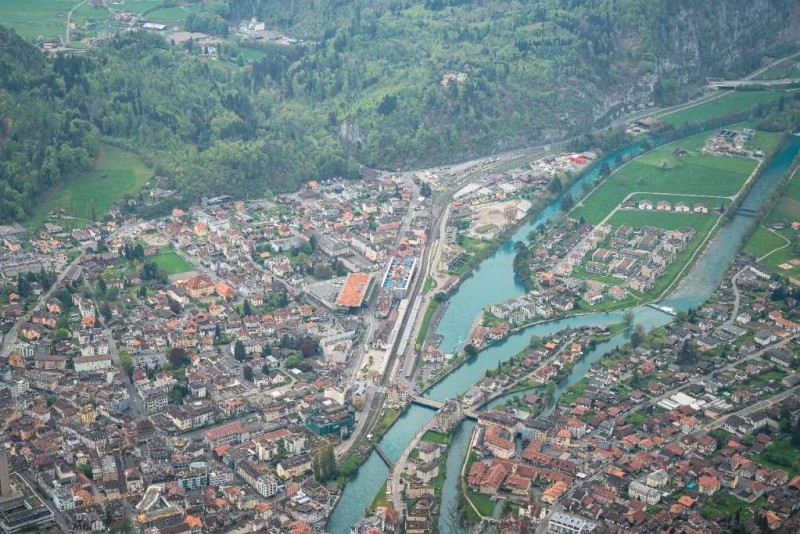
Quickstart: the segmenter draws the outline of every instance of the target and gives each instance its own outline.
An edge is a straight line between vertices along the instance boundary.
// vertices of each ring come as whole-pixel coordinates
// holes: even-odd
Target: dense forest
[[[135,150],[187,197],[226,192],[240,195],[292,190],[303,180],[356,174],[361,165],[391,168],[442,162],[558,139],[595,127],[643,105],[670,104],[687,98],[710,76],[736,76],[755,68],[766,53],[784,54],[800,32],[800,4],[783,0],[338,0],[208,0],[186,21],[187,29],[225,34],[229,25],[254,17],[304,43],[296,46],[257,44],[264,56],[245,64],[203,58],[192,41],[177,47],[159,35],[137,32],[121,34],[83,55],[46,58],[7,29],[0,31],[0,220],[23,219],[41,190],[65,175],[90,165],[101,139]]]

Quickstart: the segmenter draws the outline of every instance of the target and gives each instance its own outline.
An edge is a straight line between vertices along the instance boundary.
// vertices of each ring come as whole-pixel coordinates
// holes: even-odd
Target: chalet
[[[654,206],[652,202],[648,200],[644,199],[639,201],[637,205],[639,210],[653,210]]]
[[[705,205],[701,204],[695,204],[692,208],[693,213],[700,214],[707,214],[709,211],[707,207]]]
[[[683,202],[677,202],[675,206],[675,212],[684,213],[690,213],[691,211],[689,205]]]
[[[670,203],[662,200],[662,201],[657,202],[656,206],[656,210],[659,211],[671,211],[672,207]]]

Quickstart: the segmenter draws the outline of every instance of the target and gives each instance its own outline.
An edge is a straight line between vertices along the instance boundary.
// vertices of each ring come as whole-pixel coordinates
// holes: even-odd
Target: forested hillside
[[[158,35],[126,33],[82,56],[45,59],[9,31],[0,30],[0,116],[3,120],[0,135],[0,220],[21,219],[43,187],[89,164],[101,137],[134,149],[188,197],[209,193],[260,194],[263,190],[288,191],[306,179],[356,173],[361,164],[391,168],[442,162],[562,138],[644,105],[676,103],[696,91],[708,76],[735,76],[754,69],[767,53],[778,54],[792,49],[800,32],[800,3],[787,0],[275,0],[206,0],[187,28],[210,31],[253,17],[307,43],[289,47],[262,45],[265,57],[244,65],[201,58],[191,46],[174,46]]]

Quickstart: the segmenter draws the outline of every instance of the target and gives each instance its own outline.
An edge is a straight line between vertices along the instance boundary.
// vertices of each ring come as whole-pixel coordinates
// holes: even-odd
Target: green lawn
[[[428,276],[425,280],[422,287],[421,292],[422,295],[425,295],[431,288],[436,287],[436,284],[434,279],[430,276]]]
[[[704,133],[671,143],[640,156],[614,173],[576,207],[571,216],[575,218],[582,217],[592,223],[600,222],[631,193],[650,194],[655,200],[655,193],[686,195],[675,199],[686,199],[691,195],[731,197],[736,194],[756,166],[756,161],[744,158],[720,157],[701,154],[700,150],[710,134]],[[674,152],[679,147],[689,153],[682,157],[675,156]],[[715,199],[714,204],[718,204],[721,199]]]
[[[798,255],[792,253],[791,246],[775,252],[763,261],[771,271],[781,276],[785,276],[797,278],[800,274],[800,265],[792,265],[791,262],[798,260]],[[791,265],[791,267],[786,269],[781,266],[788,266]]]
[[[180,256],[172,250],[163,252],[158,255],[149,257],[148,259],[156,264],[160,269],[165,271],[169,275],[184,273],[194,270],[194,268]]]
[[[695,123],[741,111],[749,110],[762,102],[769,102],[778,99],[783,93],[779,91],[734,91],[708,102],[688,108],[663,115],[659,117],[665,123],[676,125],[681,125],[686,122]]]
[[[479,513],[485,517],[491,517],[493,513],[495,505],[494,501],[492,501],[490,496],[467,489],[467,496],[472,502]]]
[[[370,507],[372,511],[373,510],[380,506],[387,506],[390,504],[386,493],[387,482],[384,482],[374,499]]]
[[[743,252],[759,258],[776,249],[786,244],[785,240],[771,231],[763,227],[759,227],[751,236],[743,248]]]
[[[761,453],[756,456],[756,460],[762,465],[775,469],[780,469],[786,471],[791,478],[800,473],[800,447],[792,446],[789,436],[783,436],[778,438]]]
[[[450,441],[450,436],[433,431],[427,431],[420,440],[424,441],[438,444],[442,444],[447,445]]]
[[[440,303],[433,298],[429,303],[425,311],[416,340],[417,347],[421,348],[424,341],[431,321]]]
[[[140,190],[153,174],[136,155],[109,145],[102,145],[93,169],[64,179],[46,191],[41,196],[35,211],[26,223],[29,228],[35,229],[41,226],[51,211],[65,209],[70,215],[78,219],[76,226],[85,226],[89,219],[92,201],[97,220],[101,219],[110,206],[127,194],[135,193]]]
[[[752,504],[746,502],[738,499],[729,493],[722,491],[716,493],[707,503],[700,508],[700,514],[704,517],[709,518],[714,517],[719,514],[729,518],[734,518],[739,511],[741,521],[747,521],[753,517],[753,509],[763,509],[766,502],[765,498],[760,498]]]

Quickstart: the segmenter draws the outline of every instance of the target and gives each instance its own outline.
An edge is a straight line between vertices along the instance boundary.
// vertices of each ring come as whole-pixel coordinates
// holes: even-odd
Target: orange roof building
[[[343,286],[336,300],[336,304],[343,307],[360,307],[363,302],[369,287],[370,275],[361,273],[349,273]]]

